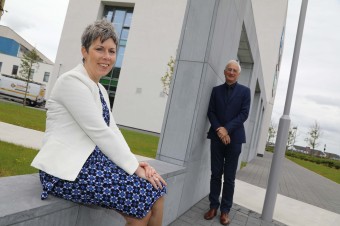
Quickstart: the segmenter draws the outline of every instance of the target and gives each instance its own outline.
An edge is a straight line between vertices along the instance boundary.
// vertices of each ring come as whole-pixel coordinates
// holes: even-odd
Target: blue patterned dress
[[[58,178],[48,174],[44,171],[40,171],[40,179],[43,187],[43,191],[41,195],[42,200],[46,199],[49,194],[78,203],[92,205],[96,205],[110,209],[114,209],[120,212],[136,218],[143,218],[150,210],[155,201],[166,193],[166,187],[163,185],[163,189],[157,190],[148,181],[137,176],[136,174],[130,175],[120,168],[101,152],[97,145],[94,150],[85,163],[75,181],[69,181]],[[110,117],[108,108],[102,94],[99,90],[103,111],[103,118],[108,126],[110,122]]]

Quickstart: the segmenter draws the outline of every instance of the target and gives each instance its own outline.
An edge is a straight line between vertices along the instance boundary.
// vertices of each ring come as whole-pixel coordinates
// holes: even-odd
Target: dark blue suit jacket
[[[208,117],[211,124],[208,134],[208,139],[220,140],[216,133],[216,129],[222,126],[226,128],[229,134],[232,143],[245,143],[246,141],[245,131],[243,123],[245,122],[248,117],[249,113],[251,97],[250,96],[250,90],[249,88],[238,83],[236,83],[231,96],[227,102],[227,93],[226,82],[224,84],[214,87],[211,94],[208,111]]]

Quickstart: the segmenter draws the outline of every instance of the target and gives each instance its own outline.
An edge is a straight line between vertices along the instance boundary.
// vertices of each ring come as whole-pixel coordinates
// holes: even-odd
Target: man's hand
[[[219,127],[216,131],[218,136],[225,145],[229,144],[230,142],[230,136],[228,134],[227,130],[223,127]]]

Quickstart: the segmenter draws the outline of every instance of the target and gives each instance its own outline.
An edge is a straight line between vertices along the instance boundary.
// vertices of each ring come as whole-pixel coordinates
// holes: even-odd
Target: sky
[[[340,31],[339,27],[340,15],[340,0],[309,0],[308,5],[300,54],[295,83],[293,98],[290,112],[291,126],[298,126],[296,145],[306,146],[305,138],[312,125],[316,122],[320,125],[322,134],[319,140],[319,145],[316,149],[323,150],[326,144],[326,152],[331,152],[340,155],[340,77],[336,77],[340,70]],[[32,0],[28,1],[22,0],[7,0],[5,4],[5,13],[0,20],[0,24],[10,27],[51,60],[55,61],[59,42],[69,0]],[[293,54],[301,4],[301,0],[289,0],[286,27],[284,47],[281,64],[281,70],[278,82],[272,117],[272,122],[277,125],[283,113]]]
[[[54,62],[56,55],[62,30],[68,5],[69,0],[60,0],[56,1],[52,0],[6,0],[4,7],[6,11],[1,18],[0,23],[2,25],[8,26],[48,58]]]
[[[319,140],[319,146],[315,149],[323,151],[326,144],[326,151],[340,155],[340,76],[338,77],[340,69],[340,30],[338,29],[340,18],[340,0],[309,0],[308,3],[298,66],[297,70],[292,103],[290,112],[291,126],[298,126],[298,131],[295,145],[306,146],[305,138],[308,137],[308,132],[316,121],[320,126],[322,135]],[[279,124],[280,117],[282,117],[284,108],[294,49],[301,4],[301,0],[289,0],[289,5],[286,24],[286,33],[280,74],[272,116],[272,123]]]

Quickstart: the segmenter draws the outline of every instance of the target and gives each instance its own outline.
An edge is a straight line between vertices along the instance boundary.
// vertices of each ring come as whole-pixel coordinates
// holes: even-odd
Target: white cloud
[[[5,1],[5,8],[8,12],[3,15],[1,19],[0,24],[5,25],[9,27],[38,49],[38,50],[54,62],[57,50],[65,17],[69,0],[61,0],[57,1],[49,0],[32,0],[28,1],[16,0]]]

